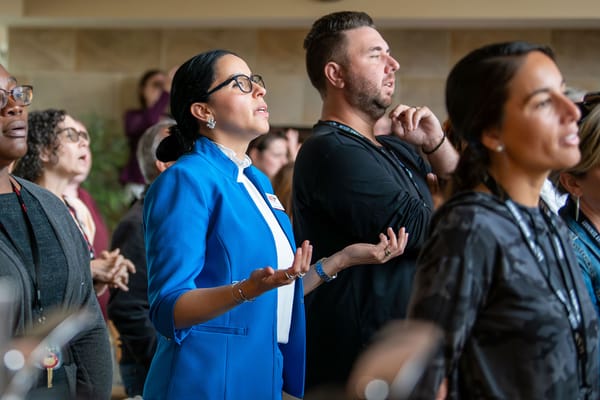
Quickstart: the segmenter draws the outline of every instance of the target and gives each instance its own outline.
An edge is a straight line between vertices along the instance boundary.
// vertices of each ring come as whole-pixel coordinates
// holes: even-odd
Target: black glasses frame
[[[257,84],[265,89],[265,84],[261,75],[255,74],[248,76],[244,74],[238,74],[229,78],[216,86],[212,89],[208,91],[206,95],[208,96],[226,86],[233,81],[235,81],[237,87],[244,93],[252,93],[254,86],[252,85]],[[250,90],[245,90],[239,80],[241,78],[246,79],[250,84]]]
[[[84,131],[79,131],[74,128],[70,127],[66,128],[63,128],[57,131],[57,135],[64,133],[62,132],[66,132],[66,136],[69,141],[73,143],[77,143],[82,139],[88,142],[90,141],[90,138],[88,132]]]
[[[0,109],[5,108],[8,103],[9,98],[13,99],[17,105],[22,106],[27,106],[31,104],[33,96],[33,87],[29,85],[19,85],[10,90],[0,89],[3,94],[0,98]],[[21,96],[27,92],[29,93],[28,100],[24,101]],[[17,96],[14,95],[17,93]]]

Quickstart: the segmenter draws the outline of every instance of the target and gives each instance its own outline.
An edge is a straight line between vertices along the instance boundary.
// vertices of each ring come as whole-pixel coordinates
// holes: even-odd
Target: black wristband
[[[426,151],[422,146],[421,148],[423,152],[425,155],[429,155],[433,153],[439,149],[445,141],[446,139],[446,135],[444,131],[442,139],[440,141],[432,150],[428,151]]]

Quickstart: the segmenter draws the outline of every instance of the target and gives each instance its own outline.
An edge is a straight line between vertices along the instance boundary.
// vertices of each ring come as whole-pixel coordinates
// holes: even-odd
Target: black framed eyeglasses
[[[587,93],[584,97],[583,101],[575,103],[578,107],[581,113],[581,117],[578,124],[580,124],[586,119],[589,114],[596,106],[600,105],[600,91],[598,92],[593,92]]]
[[[70,127],[69,128],[65,128],[61,129],[56,133],[61,135],[64,131],[66,137],[70,142],[74,143],[78,143],[80,139],[80,138],[84,140],[89,142],[89,134],[85,131],[79,131],[74,128]]]
[[[28,85],[21,85],[9,90],[0,89],[0,109],[3,109],[8,103],[9,97],[12,97],[17,106],[27,106],[31,104],[33,95],[33,87]]]
[[[236,86],[244,93],[251,93],[253,89],[253,84],[257,84],[265,89],[265,84],[263,80],[262,76],[255,74],[248,76],[244,74],[237,74],[226,80],[207,92],[207,96],[221,89],[226,86],[234,80]]]

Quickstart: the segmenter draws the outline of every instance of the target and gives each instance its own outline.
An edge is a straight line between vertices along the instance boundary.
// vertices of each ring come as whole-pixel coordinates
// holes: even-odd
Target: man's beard
[[[359,79],[352,79],[352,77],[346,82],[347,88],[347,99],[350,104],[361,110],[373,118],[374,122],[375,121],[382,117],[387,109],[391,104],[391,99],[387,99],[382,96],[380,89],[376,87],[373,83]]]

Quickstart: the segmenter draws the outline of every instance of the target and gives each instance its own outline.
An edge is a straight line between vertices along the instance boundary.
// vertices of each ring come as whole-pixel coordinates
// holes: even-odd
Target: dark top
[[[111,289],[108,307],[108,313],[120,335],[122,354],[121,363],[125,364],[134,362],[144,366],[146,371],[148,370],[156,347],[156,332],[149,318],[147,271],[142,220],[143,200],[137,200],[118,224],[113,235],[111,248],[120,248],[122,254],[133,262],[136,268],[136,274],[130,274],[128,292],[117,289]]]
[[[404,225],[410,235],[405,254],[382,265],[356,266],[341,272],[336,280],[322,285],[305,298],[307,321],[307,387],[328,383],[345,383],[355,359],[377,330],[388,320],[405,317],[418,251],[426,236],[433,205],[425,177],[430,168],[413,148],[396,137],[386,136],[377,137],[383,147],[378,147],[366,139],[319,122],[314,128],[314,134],[303,144],[296,160],[293,183],[294,232],[298,244],[307,239],[313,244],[313,261],[332,254],[348,245],[359,242],[377,243],[379,234],[392,226],[396,231]],[[402,165],[410,170],[411,178]]]
[[[36,238],[40,238],[41,266],[45,273],[44,266],[52,266],[52,277],[44,278],[41,295],[42,299],[53,299],[69,310],[84,308],[93,314],[91,324],[70,341],[63,353],[65,358],[63,366],[54,373],[55,383],[62,380],[67,382],[67,393],[55,394],[50,393],[51,398],[103,399],[109,399],[111,393],[112,371],[110,348],[106,326],[102,318],[93,288],[90,267],[89,251],[81,233],[63,202],[53,194],[35,184],[15,177],[22,186],[21,192],[29,212],[36,219],[34,226]],[[12,336],[20,336],[26,333],[35,325],[37,318],[33,307],[35,295],[34,286],[28,271],[28,264],[19,253],[14,246],[0,239],[0,276],[10,281],[12,287],[16,292],[12,325]],[[41,379],[37,384],[45,387],[45,380]],[[65,385],[58,385],[54,388],[58,390]],[[64,373],[66,379],[60,379]],[[11,235],[13,226],[9,227]]]
[[[57,236],[52,229],[46,216],[43,212],[38,201],[25,190],[21,192],[24,203],[28,206],[27,216],[35,230],[35,238],[39,253],[42,257],[39,269],[40,275],[38,279],[40,292],[44,294],[41,298],[42,306],[47,309],[60,305],[64,299],[67,270],[63,268],[56,268],[55,266],[66,264],[65,256],[60,247]],[[33,249],[28,226],[25,217],[15,193],[0,194],[0,223],[9,229],[10,238],[6,236],[6,231],[0,228],[0,239],[8,246],[16,245],[18,253],[22,257],[28,273],[33,282],[36,275],[34,264]]]
[[[574,399],[585,398],[579,394],[578,361],[575,343],[565,306],[559,299],[556,290],[574,286],[582,314],[587,363],[585,371],[586,379],[592,387],[588,399],[598,399],[598,320],[583,283],[563,222],[554,214],[548,223],[538,208],[518,207],[524,223],[531,231],[534,240],[541,248],[547,262],[536,260],[514,218],[503,203],[497,197],[484,193],[466,192],[453,198],[441,208],[432,221],[432,233],[419,259],[408,317],[433,321],[444,330],[444,352],[430,366],[413,394],[415,399],[432,399],[443,377],[449,376],[449,399]],[[557,260],[556,248],[561,248],[566,257],[564,280]],[[553,246],[550,241],[552,232],[549,223],[556,227],[561,245]]]
[[[169,92],[163,91],[156,103],[150,107],[143,109],[128,110],[124,115],[125,133],[127,137],[129,148],[129,157],[127,162],[120,175],[120,182],[124,184],[129,183],[146,184],[138,164],[136,155],[138,142],[146,129],[159,122],[166,112],[170,97]]]

